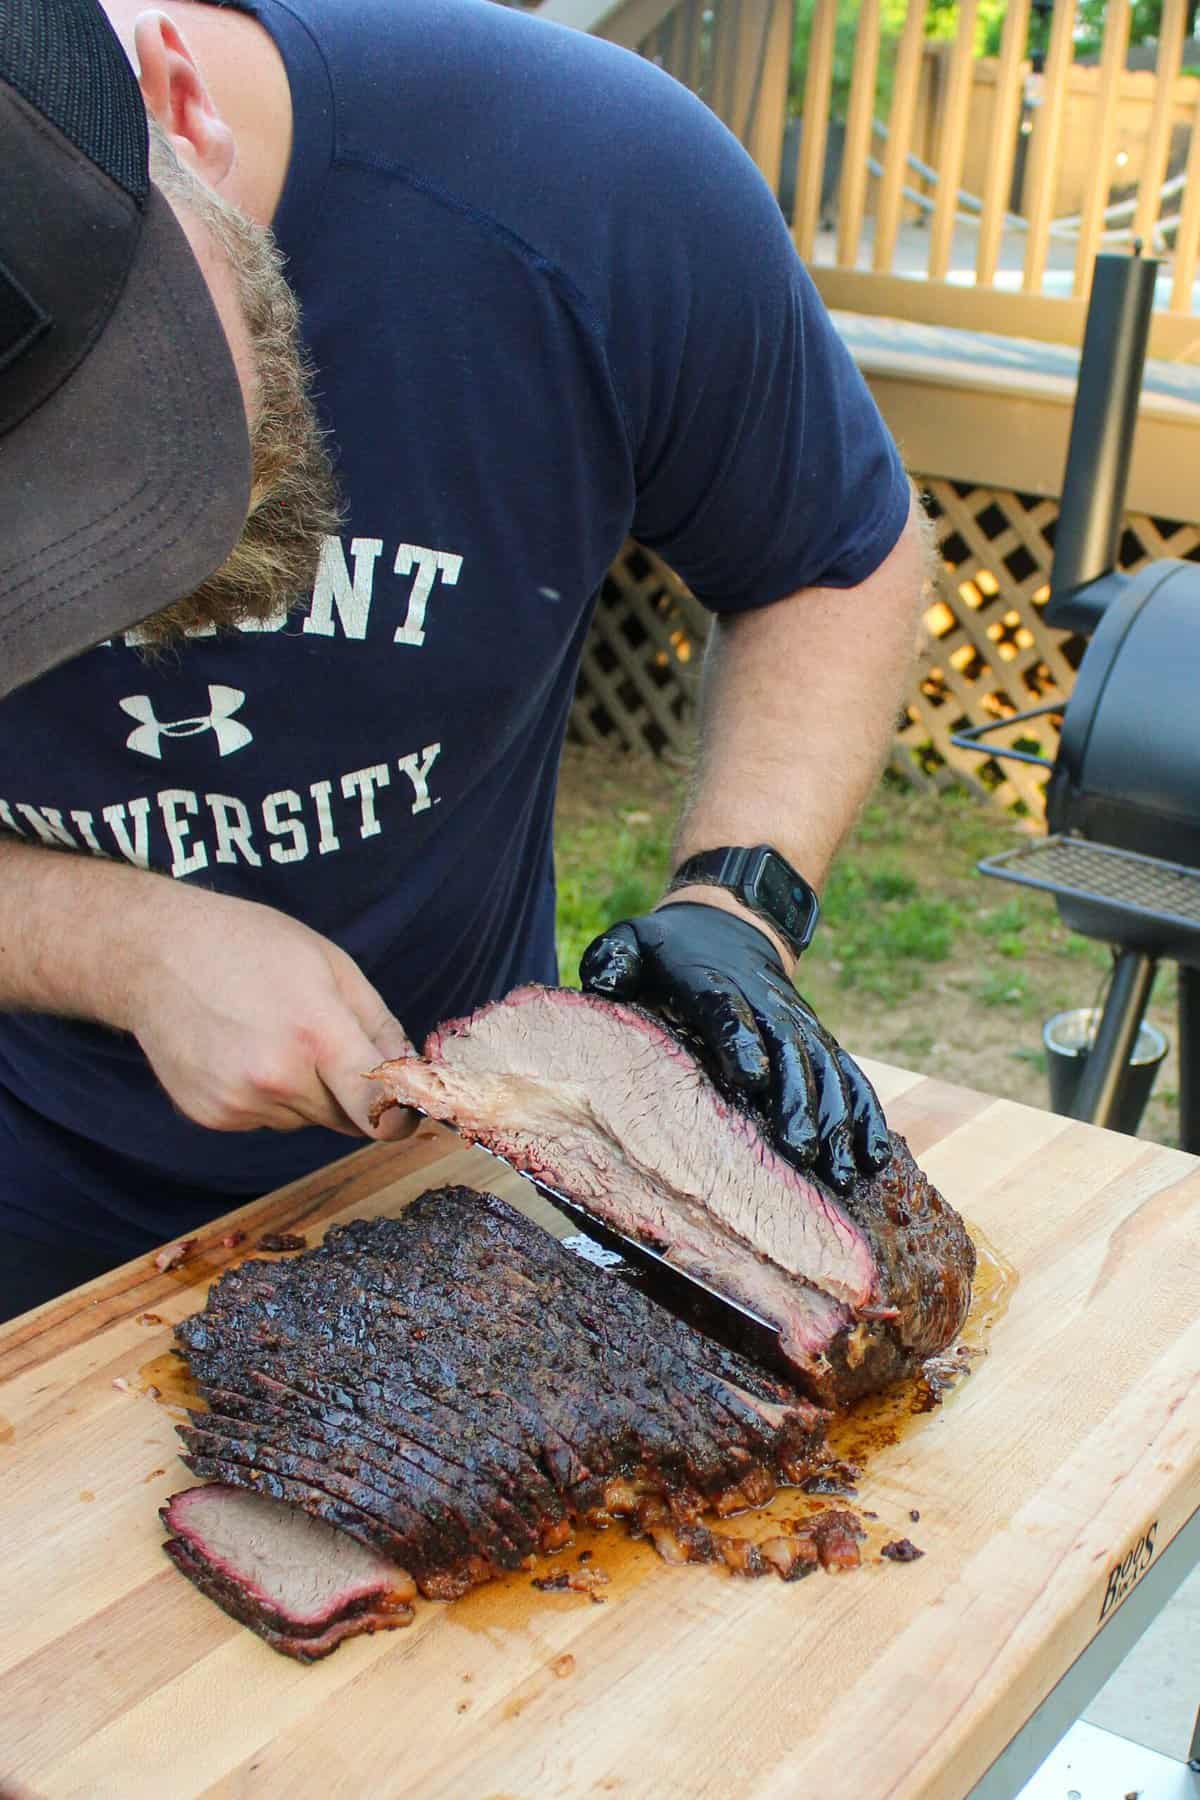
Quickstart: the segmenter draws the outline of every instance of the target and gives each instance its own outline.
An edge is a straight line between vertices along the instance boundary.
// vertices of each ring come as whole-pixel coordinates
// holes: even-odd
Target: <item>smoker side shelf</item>
[[[1168,927],[1173,938],[1188,937],[1200,951],[1200,870],[1076,837],[1053,835],[1034,843],[982,859],[976,866],[982,874],[1046,891],[1060,898],[1103,906],[1130,918]]]

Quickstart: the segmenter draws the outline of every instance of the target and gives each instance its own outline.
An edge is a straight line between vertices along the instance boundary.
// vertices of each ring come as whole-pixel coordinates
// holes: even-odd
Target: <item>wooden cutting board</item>
[[[988,1354],[938,1411],[915,1417],[869,1463],[857,1504],[878,1514],[861,1572],[790,1585],[662,1564],[646,1546],[601,1540],[594,1556],[612,1575],[605,1604],[533,1590],[523,1574],[448,1606],[422,1605],[413,1628],[350,1643],[311,1669],[280,1658],[200,1596],[163,1558],[157,1506],[190,1478],[175,1456],[171,1409],[144,1391],[169,1343],[169,1325],[202,1303],[205,1281],[240,1253],[218,1245],[225,1230],[301,1229],[314,1242],[331,1220],[397,1210],[428,1185],[467,1181],[516,1198],[524,1184],[431,1125],[407,1145],[371,1148],[202,1232],[200,1253],[174,1274],[143,1259],[0,1331],[0,1795],[17,1796],[381,1796],[788,1796],[790,1800],[961,1795],[974,1783],[1096,1631],[1107,1600],[1144,1566],[1147,1535],[1156,1559],[1200,1502],[1200,1166],[1193,1157],[869,1063],[890,1115],[941,1189],[1020,1275],[987,1340]],[[926,1554],[908,1566],[878,1560],[884,1538],[910,1536]]]

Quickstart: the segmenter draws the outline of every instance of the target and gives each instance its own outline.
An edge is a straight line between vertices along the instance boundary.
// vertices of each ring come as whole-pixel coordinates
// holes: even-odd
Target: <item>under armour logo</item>
[[[120,699],[121,709],[140,722],[126,739],[127,748],[157,759],[162,759],[161,738],[189,737],[210,730],[215,734],[219,753],[223,758],[253,742],[253,733],[233,716],[243,705],[246,697],[243,691],[228,686],[211,684],[207,687],[211,711],[206,715],[169,722],[160,722],[156,717],[150,697],[144,693]]]

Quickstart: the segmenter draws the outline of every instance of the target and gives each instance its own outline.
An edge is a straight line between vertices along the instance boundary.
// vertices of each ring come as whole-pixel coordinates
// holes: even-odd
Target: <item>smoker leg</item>
[[[1192,1153],[1200,1153],[1200,969],[1181,966],[1178,970],[1179,1083],[1179,1146]]]
[[[1157,959],[1144,952],[1124,950],[1117,959],[1110,991],[1097,1031],[1096,1040],[1086,1060],[1072,1112],[1074,1118],[1109,1127],[1117,1113],[1124,1075],[1143,1019],[1157,967]]]

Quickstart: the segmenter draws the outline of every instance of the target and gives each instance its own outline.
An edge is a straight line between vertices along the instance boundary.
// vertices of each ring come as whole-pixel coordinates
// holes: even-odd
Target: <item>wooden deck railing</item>
[[[816,0],[805,81],[794,237],[831,305],[1077,344],[1096,250],[1140,241],[1166,264],[1152,338],[1152,353],[1174,358],[1200,354],[1193,299],[1200,248],[1200,81],[1180,74],[1189,0],[1165,0],[1154,75],[1126,71],[1131,0],[1110,0],[1098,68],[1075,63],[1076,7],[1064,0],[1054,6],[1043,70],[1035,75],[1026,54],[1031,0],[1010,0],[998,57],[981,61],[975,55],[977,0],[960,0],[953,44],[924,41],[925,0],[910,0],[898,38],[881,47],[881,0],[862,0],[857,16],[834,229],[821,230],[820,202],[834,79],[838,0]],[[880,55],[892,59],[891,97],[885,120],[877,115]],[[1055,216],[1068,177],[1082,190],[1078,211]],[[1014,211],[1014,167],[1024,137],[1021,195]],[[1182,167],[1179,141],[1190,132]],[[1126,177],[1132,156],[1137,185]],[[1123,203],[1113,195],[1134,186]]]

